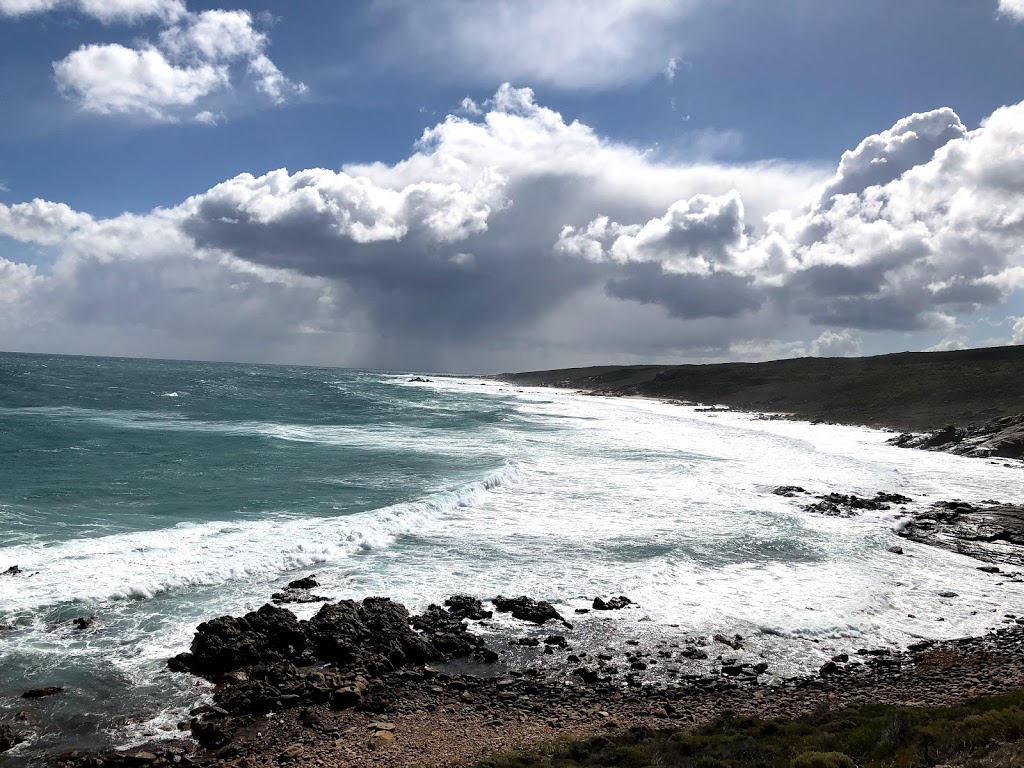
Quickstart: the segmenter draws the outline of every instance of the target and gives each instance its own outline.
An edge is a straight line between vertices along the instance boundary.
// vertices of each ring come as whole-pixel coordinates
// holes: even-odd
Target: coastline
[[[344,671],[344,689],[360,692],[342,707],[335,702],[297,701],[263,715],[231,714],[219,707],[204,707],[193,721],[193,732],[208,722],[221,729],[232,720],[230,739],[202,751],[186,743],[150,745],[100,756],[70,753],[52,758],[52,763],[63,768],[166,765],[251,766],[267,764],[373,766],[470,765],[493,754],[630,730],[680,730],[706,724],[726,713],[765,720],[804,716],[825,707],[832,711],[863,704],[937,707],[1024,689],[1024,626],[1013,623],[984,637],[919,644],[898,654],[871,648],[852,658],[826,664],[818,673],[762,685],[755,676],[727,673],[684,680],[666,686],[620,683],[605,675],[582,678],[565,669],[561,675],[530,675],[530,669],[509,669],[490,677],[462,674],[433,663],[400,665],[391,672],[375,675],[362,666]],[[656,660],[679,650],[666,644],[653,647],[635,646],[634,659]],[[230,691],[231,683],[222,679],[219,688]]]
[[[900,654],[864,653],[867,663],[838,672],[776,680],[771,684],[741,680],[750,674],[740,666],[739,672],[703,676],[666,690],[643,685],[620,681],[609,687],[577,684],[568,665],[557,680],[540,679],[528,673],[529,666],[505,670],[491,679],[430,666],[403,666],[396,674],[373,678],[374,684],[388,688],[390,700],[371,700],[370,706],[338,711],[320,702],[299,702],[241,725],[238,739],[209,752],[194,752],[189,745],[156,745],[121,751],[111,758],[86,755],[63,758],[66,765],[150,765],[181,764],[185,760],[202,765],[290,764],[399,765],[434,764],[455,764],[505,750],[526,747],[564,738],[577,739],[630,728],[680,728],[708,722],[725,710],[764,717],[791,716],[825,705],[843,706],[875,701],[911,705],[935,705],[1023,688],[1020,630],[1014,629],[977,640],[949,641],[930,648]],[[678,649],[637,646],[637,663],[660,662],[660,652],[679,653]],[[715,651],[727,662],[728,646],[716,640]],[[997,679],[985,679],[976,673],[981,666]],[[623,658],[602,661],[622,665]]]

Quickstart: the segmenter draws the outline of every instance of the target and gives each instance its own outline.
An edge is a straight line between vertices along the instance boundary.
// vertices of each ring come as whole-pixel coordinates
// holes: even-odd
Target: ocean
[[[740,633],[777,677],[814,671],[832,653],[983,633],[1010,613],[1024,611],[1024,584],[995,580],[969,558],[898,539],[901,510],[869,512],[848,520],[803,512],[803,500],[773,495],[776,485],[798,485],[817,493],[903,493],[923,505],[939,500],[1020,499],[1021,472],[994,462],[889,447],[886,432],[865,428],[762,419],[640,399],[595,397],[551,389],[523,389],[495,381],[355,370],[215,363],[0,354],[0,572],[16,564],[24,573],[0,578],[0,720],[27,709],[39,725],[34,740],[11,753],[30,760],[43,749],[124,745],[177,735],[176,723],[209,694],[206,683],[166,669],[167,658],[188,648],[196,624],[213,617],[256,609],[290,579],[316,573],[318,594],[336,599],[386,594],[417,611],[454,593],[524,595],[550,600],[592,638],[611,632],[682,637]],[[608,621],[572,613],[598,595],[625,594],[638,604]],[[63,694],[30,702],[19,697],[23,690],[63,685]],[[484,632],[506,632],[512,621],[501,617]],[[92,616],[94,625],[78,631],[73,619]],[[305,617],[316,605],[294,608]]]

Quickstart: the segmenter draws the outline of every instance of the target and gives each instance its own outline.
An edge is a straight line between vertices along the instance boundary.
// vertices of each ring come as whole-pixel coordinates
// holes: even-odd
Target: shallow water
[[[981,573],[972,559],[896,539],[899,510],[834,520],[800,511],[801,501],[770,494],[777,484],[800,485],[813,492],[901,492],[923,504],[944,498],[1021,500],[1022,474],[994,463],[887,447],[885,433],[862,428],[775,421],[632,399],[610,399],[449,378],[411,384],[409,374],[203,363],[0,355],[0,570],[16,563],[29,574],[0,578],[0,621],[17,626],[0,637],[0,707],[26,709],[18,694],[31,686],[66,685],[66,695],[34,704],[42,721],[57,724],[39,745],[119,743],[168,734],[204,690],[195,680],[165,671],[166,658],[187,648],[196,624],[212,616],[254,609],[288,579],[314,572],[329,598],[387,594],[418,610],[455,592],[525,594],[552,600],[567,614],[599,594],[628,594],[639,607],[618,613],[612,629],[594,615],[580,618],[580,633],[623,632],[686,636],[741,632],[751,653],[766,655],[779,675],[807,671],[838,650],[982,633],[1006,613],[1024,610],[1024,587]],[[94,629],[75,633],[68,622],[85,614],[99,617]],[[895,542],[905,547],[903,558],[886,551]]]

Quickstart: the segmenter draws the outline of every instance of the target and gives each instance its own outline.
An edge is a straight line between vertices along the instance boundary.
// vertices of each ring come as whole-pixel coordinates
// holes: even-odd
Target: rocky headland
[[[964,428],[951,425],[924,434],[904,433],[887,441],[892,446],[944,452],[974,458],[1024,459],[1024,413],[991,420],[981,425],[970,425]]]

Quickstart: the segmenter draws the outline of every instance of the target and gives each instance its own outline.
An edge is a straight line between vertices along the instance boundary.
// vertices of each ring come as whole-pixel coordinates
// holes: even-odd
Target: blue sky
[[[471,371],[614,362],[757,359],[804,354],[849,354],[1024,342],[1024,174],[1015,176],[1024,130],[1024,5],[1021,0],[633,0],[379,1],[220,4],[164,0],[0,0],[0,348]]]

